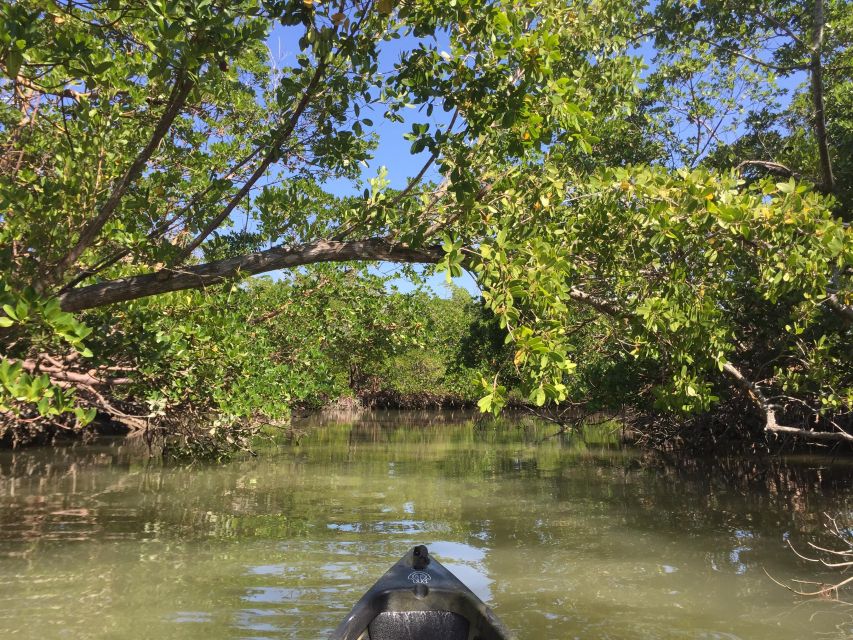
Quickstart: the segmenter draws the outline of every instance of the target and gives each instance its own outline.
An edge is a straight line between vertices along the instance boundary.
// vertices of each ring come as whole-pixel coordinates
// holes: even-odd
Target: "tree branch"
[[[731,377],[737,385],[746,391],[753,402],[762,412],[765,417],[765,425],[764,430],[769,433],[790,435],[814,441],[841,441],[853,443],[853,434],[842,431],[830,432],[821,432],[780,425],[777,421],[774,407],[756,384],[745,377],[740,370],[730,363],[726,363],[723,367],[723,371]]]
[[[408,195],[417,184],[419,184],[429,168],[438,157],[439,151],[437,147],[415,177],[410,180],[407,185],[394,199],[391,204],[391,207],[398,205],[406,195]],[[447,136],[451,133],[457,119],[459,111],[457,107],[454,111],[446,131]]]
[[[146,236],[148,240],[153,240],[163,235],[193,207],[197,204],[214,188],[215,182],[211,182],[207,187],[193,195],[187,203],[171,216],[162,221],[149,232]],[[58,293],[61,294],[73,288],[83,281],[103,271],[131,253],[130,248],[122,248],[90,268],[82,270],[59,289]],[[262,147],[258,147],[241,160],[218,179],[223,180],[229,180],[237,174],[240,170],[260,153]]]
[[[784,165],[776,162],[759,160],[746,160],[738,164],[735,170],[738,174],[747,167],[756,166],[767,170],[775,174],[786,177],[792,177],[794,172],[791,169]]]
[[[806,46],[806,44],[799,35],[775,17],[760,10],[757,10],[757,13],[767,20],[772,26],[781,31],[790,37],[796,42],[801,45]]]
[[[442,249],[436,246],[419,249],[400,244],[392,244],[382,237],[358,241],[342,242],[320,240],[310,243],[293,247],[278,246],[268,250],[183,268],[179,270],[165,269],[159,272],[141,275],[95,284],[65,292],[58,298],[64,311],[77,311],[179,290],[194,289],[221,283],[229,279],[322,262],[340,262],[364,260],[415,263],[438,263],[444,254]]]
[[[814,431],[781,425],[777,422],[775,409],[758,385],[746,378],[738,368],[728,362],[723,365],[723,371],[737,386],[746,391],[753,402],[765,416],[765,432],[776,434],[783,434],[799,437],[813,441],[822,441],[845,442],[853,444],[853,435],[844,431]],[[574,286],[570,291],[570,297],[574,300],[591,307],[609,316],[631,319],[631,315],[621,308],[610,302],[588,294]]]
[[[811,77],[811,95],[814,109],[815,127],[815,134],[819,150],[822,179],[822,190],[828,193],[832,192],[835,185],[827,137],[824,103],[823,72],[821,57],[824,35],[824,0],[816,0],[814,11],[814,30],[810,63]]]
[[[245,197],[257,181],[261,178],[272,163],[276,160],[281,146],[292,134],[301,116],[307,107],[326,69],[326,64],[321,62],[317,67],[314,74],[297,106],[287,122],[286,126],[275,135],[270,148],[259,166],[218,215],[207,224],[196,236],[171,262],[171,266],[179,265],[190,256],[195,249],[214,231],[218,228]]]
[[[833,293],[828,296],[826,301],[830,308],[848,324],[853,322],[853,307],[841,303],[836,294]]]
[[[76,385],[99,386],[110,386],[128,384],[133,381],[129,378],[100,378],[96,376],[91,372],[84,373],[69,371],[57,366],[46,366],[31,360],[21,360],[20,363],[23,370],[33,374],[46,373],[53,381],[69,382]],[[15,360],[9,360],[10,363],[14,364]]]
[[[793,71],[799,71],[809,69],[808,63],[788,65],[776,65],[747,54],[740,50],[729,48],[712,40],[706,39],[694,34],[692,37],[699,42],[712,46],[719,50],[741,58],[758,65],[782,73],[789,73]]]
[[[145,165],[168,131],[174,120],[180,112],[195,83],[186,71],[181,71],[176,81],[166,109],[160,118],[147,144],[138,154],[128,169],[114,185],[110,194],[95,217],[82,230],[77,242],[72,248],[55,266],[54,276],[58,281],[80,256],[95,240],[117,207],[130,185],[141,173]]]
[[[390,203],[389,207],[395,207],[411,192],[413,188],[419,184],[430,167],[438,157],[440,149],[436,149],[430,156],[421,169],[408,183],[406,187],[398,193],[394,199]],[[337,230],[333,238],[335,240],[343,240],[349,235],[359,226],[357,222],[353,222]],[[458,114],[458,107],[454,112],[447,129],[447,134],[450,134],[457,118]]]
[[[629,317],[627,313],[612,303],[584,292],[576,287],[572,287],[569,292],[570,297],[576,301],[591,307],[604,314],[615,317],[621,317],[625,318]]]

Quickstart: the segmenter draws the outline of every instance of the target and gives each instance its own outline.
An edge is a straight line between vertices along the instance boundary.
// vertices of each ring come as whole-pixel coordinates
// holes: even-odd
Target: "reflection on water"
[[[853,467],[848,461],[803,458],[778,461],[650,459],[601,444],[608,439],[606,426],[581,438],[552,436],[554,428],[522,422],[498,428],[476,424],[460,415],[380,413],[350,422],[332,421],[310,432],[297,447],[286,447],[223,466],[162,467],[132,453],[121,440],[93,446],[0,453],[0,638],[318,638],[335,626],[358,597],[410,546],[422,542],[524,638],[676,638],[781,640],[808,637],[853,638],[853,612],[828,601],[798,602],[764,575],[830,580],[795,558],[784,541],[828,543],[822,528],[822,513],[853,514]]]

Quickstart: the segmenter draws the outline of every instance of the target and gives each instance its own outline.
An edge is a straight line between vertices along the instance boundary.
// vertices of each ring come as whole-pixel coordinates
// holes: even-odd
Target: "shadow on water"
[[[318,638],[335,626],[358,596],[410,545],[423,542],[524,638],[785,638],[853,636],[850,610],[828,601],[800,602],[766,578],[765,571],[781,578],[831,579],[793,556],[784,542],[830,544],[823,528],[823,513],[853,515],[851,461],[812,457],[692,459],[640,453],[618,447],[613,425],[555,437],[555,427],[515,416],[500,423],[483,422],[467,412],[379,412],[359,415],[314,417],[301,444],[265,451],[261,456],[217,466],[166,467],[146,459],[120,439],[94,445],[0,453],[0,636],[93,638],[154,636],[162,638]]]

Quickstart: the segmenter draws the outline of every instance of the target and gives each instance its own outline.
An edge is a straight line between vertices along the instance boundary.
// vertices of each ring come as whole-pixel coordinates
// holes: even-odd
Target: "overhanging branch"
[[[157,272],[94,284],[65,292],[58,298],[64,311],[77,311],[179,290],[196,289],[221,283],[233,278],[259,274],[279,269],[286,269],[315,263],[356,261],[360,260],[411,263],[437,263],[443,256],[443,250],[437,246],[418,249],[401,244],[391,244],[382,237],[357,241],[343,242],[321,240],[311,243],[290,247],[281,246],[249,254],[186,267],[176,270],[165,269]]]
[[[789,168],[783,164],[771,161],[757,160],[745,160],[738,164],[735,170],[737,173],[741,173],[745,168],[754,166],[762,168],[772,173],[785,177],[790,177],[794,175],[794,172]]]
[[[764,430],[769,433],[780,435],[790,435],[813,441],[825,441],[853,443],[853,435],[844,431],[816,431],[781,425],[777,421],[774,407],[756,383],[746,378],[741,371],[730,363],[725,363],[723,371],[733,379],[737,385],[747,392],[754,404],[761,410],[765,417],[765,425]]]

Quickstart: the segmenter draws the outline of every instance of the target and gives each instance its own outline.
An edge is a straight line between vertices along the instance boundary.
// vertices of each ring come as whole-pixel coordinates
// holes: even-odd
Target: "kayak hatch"
[[[331,635],[331,640],[511,640],[512,635],[483,602],[447,569],[429,555],[426,546],[418,545],[387,571],[356,604],[348,616]]]

